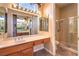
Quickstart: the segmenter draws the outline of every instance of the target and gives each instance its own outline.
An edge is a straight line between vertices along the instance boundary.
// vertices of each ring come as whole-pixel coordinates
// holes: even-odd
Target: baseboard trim
[[[38,45],[34,47],[34,50],[34,52],[36,52],[45,48],[44,47],[41,43],[41,45]],[[39,48],[35,48],[35,47],[37,47]]]

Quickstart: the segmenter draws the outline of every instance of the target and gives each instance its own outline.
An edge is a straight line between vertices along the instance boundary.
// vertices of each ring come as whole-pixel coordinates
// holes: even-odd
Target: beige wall
[[[41,11],[41,16],[44,17],[48,17],[49,14],[49,30],[50,38],[50,42],[49,43],[44,45],[44,46],[47,51],[49,51],[49,53],[51,53],[53,55],[55,55],[56,53],[55,49],[56,51],[55,38],[55,12],[54,8],[55,10],[55,5],[50,3],[51,4],[46,4],[41,7],[39,11]],[[43,7],[43,8],[42,9],[42,7]]]
[[[47,11],[48,5],[48,3],[44,3],[40,6],[42,7],[39,7],[40,16],[43,17],[48,17],[48,14],[46,14],[50,11],[48,9]]]
[[[77,27],[78,33],[78,57],[79,55],[79,18],[78,21],[78,27],[77,25],[78,29]],[[78,11],[77,15],[79,16],[79,3],[76,5],[78,5],[77,8],[77,13]]]
[[[51,54],[56,55],[56,51],[55,38],[55,4],[48,4],[47,8],[45,10],[47,15],[48,13],[49,17],[49,31],[50,37],[50,41],[46,46],[45,44],[45,49],[47,49]]]
[[[61,14],[60,9],[55,3],[55,7],[56,13],[55,11],[56,20],[59,20],[60,18],[60,12]]]
[[[77,3],[73,3],[71,4],[66,5],[68,6],[59,7],[59,5],[55,4],[55,8],[56,10],[55,14],[56,16],[56,20],[65,18],[75,16],[77,16]]]
[[[77,16],[77,5],[78,4],[74,3],[72,4],[71,4],[62,8],[61,9],[61,19],[74,16]]]

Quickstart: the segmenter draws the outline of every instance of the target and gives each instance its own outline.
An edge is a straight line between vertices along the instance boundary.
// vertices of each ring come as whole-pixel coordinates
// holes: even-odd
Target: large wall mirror
[[[27,17],[26,18],[21,16],[17,16],[17,29],[16,27],[17,31],[17,36],[24,35],[29,35],[30,33],[29,24],[31,19]],[[31,25],[32,25],[32,24],[31,23]]]
[[[40,31],[48,31],[48,22],[49,24],[48,18],[44,17],[40,17]]]
[[[0,7],[0,33],[6,32],[5,31],[5,13],[3,12],[3,8]]]
[[[7,32],[7,13],[5,13],[5,9],[1,7],[0,8],[0,38],[2,38],[7,35],[5,35]]]
[[[5,31],[5,20],[4,13],[0,12],[0,33],[6,32]]]

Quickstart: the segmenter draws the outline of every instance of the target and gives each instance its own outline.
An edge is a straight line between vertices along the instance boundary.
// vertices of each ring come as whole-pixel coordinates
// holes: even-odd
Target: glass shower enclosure
[[[62,48],[66,47],[65,48],[65,49],[69,49],[73,51],[71,52],[75,51],[77,51],[77,44],[78,46],[77,39],[77,21],[78,17],[71,17],[67,18],[58,20],[56,20],[56,41],[59,43],[57,47],[57,50],[60,50],[62,52],[63,52],[63,53],[64,56],[65,52],[62,51],[64,50],[60,49],[59,48],[60,45],[61,47]],[[69,55],[74,55],[72,53]],[[60,53],[58,54],[62,54],[62,53]],[[67,56],[67,51],[66,54]],[[77,52],[75,52],[75,53],[76,53]]]

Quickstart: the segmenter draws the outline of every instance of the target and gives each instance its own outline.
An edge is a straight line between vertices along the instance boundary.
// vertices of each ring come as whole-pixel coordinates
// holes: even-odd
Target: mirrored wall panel
[[[18,16],[17,19],[17,35],[30,35],[30,31],[29,27],[33,26],[31,25],[33,24],[29,24],[31,23],[31,19],[27,17],[28,18],[21,17],[23,16]]]
[[[44,17],[40,17],[40,31],[48,31],[48,25],[49,21],[48,23],[48,18]]]

